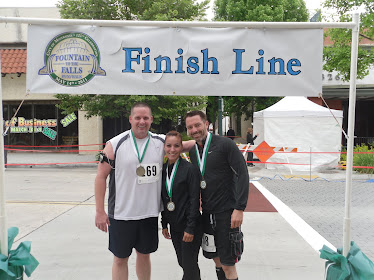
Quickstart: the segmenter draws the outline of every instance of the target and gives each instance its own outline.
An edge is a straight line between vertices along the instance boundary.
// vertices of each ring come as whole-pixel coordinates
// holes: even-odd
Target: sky
[[[0,0],[0,7],[54,7],[58,1],[59,0],[5,0]],[[321,2],[324,0],[305,0],[307,8],[309,11],[313,11],[321,6]],[[214,0],[211,0],[211,7],[209,12],[208,10],[208,15],[210,19],[213,15],[212,8]]]

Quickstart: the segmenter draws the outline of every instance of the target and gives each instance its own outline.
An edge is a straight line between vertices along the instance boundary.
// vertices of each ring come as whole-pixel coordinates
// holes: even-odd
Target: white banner
[[[28,32],[27,89],[30,93],[102,94],[181,95],[244,96],[317,96],[322,90],[322,63],[323,33],[322,29],[245,29],[223,28],[184,28],[61,26],[30,25]]]

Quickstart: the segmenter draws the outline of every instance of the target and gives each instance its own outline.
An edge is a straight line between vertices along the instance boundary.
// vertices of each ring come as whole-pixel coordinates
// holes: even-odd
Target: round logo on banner
[[[106,76],[106,72],[100,66],[100,54],[99,49],[95,42],[91,37],[84,33],[76,32],[68,32],[57,35],[49,42],[46,48],[44,56],[44,67],[39,70],[39,75],[48,75],[57,83],[64,86],[73,87],[84,85],[90,81],[95,75]]]

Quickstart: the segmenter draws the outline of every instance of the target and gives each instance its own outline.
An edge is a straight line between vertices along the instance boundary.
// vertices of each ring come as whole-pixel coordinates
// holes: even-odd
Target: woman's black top
[[[172,188],[172,200],[175,205],[175,210],[170,212],[167,208],[167,204],[170,200],[166,187],[166,175],[166,168],[168,163],[164,164],[162,174],[162,189],[161,194],[164,210],[161,214],[162,216],[161,223],[163,229],[167,228],[167,224],[170,224],[170,227],[173,231],[186,232],[194,235],[195,229],[199,226],[200,214],[200,174],[198,169],[193,165],[180,157],[179,160],[179,165],[177,170],[175,176]],[[173,165],[169,165],[168,169],[170,175]]]

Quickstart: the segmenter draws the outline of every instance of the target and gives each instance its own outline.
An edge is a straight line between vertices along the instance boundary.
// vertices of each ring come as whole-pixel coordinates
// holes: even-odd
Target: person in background
[[[247,144],[254,145],[254,141],[258,136],[259,134],[257,133],[253,138],[253,127],[252,129],[251,127],[247,129],[247,137],[246,135],[247,140]],[[247,152],[247,165],[250,167],[254,167],[255,165],[253,163],[253,152]]]
[[[183,268],[183,280],[200,280],[200,271],[198,263],[198,256],[202,238],[202,231],[200,221],[200,189],[199,170],[193,165],[179,156],[182,150],[182,135],[176,131],[171,131],[166,134],[164,149],[167,160],[163,167],[161,196],[163,201],[164,209],[161,214],[162,234],[167,239],[171,239],[177,256],[178,264]],[[171,228],[169,233],[168,224]]]
[[[226,134],[228,138],[232,139],[233,141],[235,137],[235,132],[230,125],[229,129]]]

